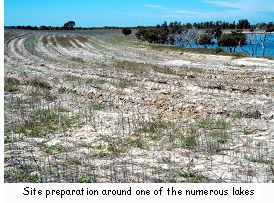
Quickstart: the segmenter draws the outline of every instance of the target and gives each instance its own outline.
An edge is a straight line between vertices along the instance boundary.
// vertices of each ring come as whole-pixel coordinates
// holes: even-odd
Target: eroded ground
[[[156,49],[148,44],[139,42],[132,37],[124,37],[118,31],[64,32],[18,32],[6,31],[5,37],[5,182],[12,182],[273,182],[274,98],[274,61],[265,59],[212,55]]]

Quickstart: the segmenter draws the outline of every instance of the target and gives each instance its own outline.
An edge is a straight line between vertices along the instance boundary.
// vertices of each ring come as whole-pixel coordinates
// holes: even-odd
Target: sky
[[[231,22],[241,19],[248,19],[253,23],[274,21],[274,0],[4,0],[4,22],[6,26],[17,25],[24,25],[39,26],[43,25],[54,26],[61,26],[67,21],[72,20],[76,22],[76,26],[87,27],[116,26],[125,26],[154,25],[172,21],[179,21],[183,23],[192,22],[214,21],[219,20]]]

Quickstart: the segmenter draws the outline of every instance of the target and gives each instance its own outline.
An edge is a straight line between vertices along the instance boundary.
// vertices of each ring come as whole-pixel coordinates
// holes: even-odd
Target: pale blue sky
[[[11,0],[5,0],[5,25],[27,25],[38,26],[43,25],[62,26],[67,20],[74,20],[77,26],[89,27],[100,26],[127,26],[150,25],[155,25],[164,21],[172,21],[176,20],[184,23],[189,22],[195,22],[215,20],[236,21],[243,18],[247,18],[253,23],[274,21],[274,0],[185,0],[99,0]]]

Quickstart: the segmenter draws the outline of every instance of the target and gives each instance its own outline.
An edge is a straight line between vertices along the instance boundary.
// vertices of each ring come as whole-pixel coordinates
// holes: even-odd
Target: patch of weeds
[[[81,165],[82,163],[81,159],[80,159],[76,157],[69,157],[64,160],[64,161],[66,165]]]
[[[110,157],[110,153],[109,153],[105,151],[100,151],[94,154],[93,155],[92,157],[96,159],[104,158],[105,157]],[[117,155],[119,155],[119,153],[116,154],[116,152],[114,157]]]
[[[81,79],[80,77],[71,75],[66,75],[62,78],[66,81],[77,81]]]
[[[172,172],[173,176],[177,177],[181,177],[185,179],[184,183],[185,182],[192,183],[203,183],[205,182],[205,178],[202,174],[192,171],[188,171],[181,169],[172,169]]]
[[[97,85],[102,85],[107,83],[107,81],[103,79],[96,79],[95,81],[94,79],[94,84]]]
[[[136,132],[141,133],[148,133],[153,134],[161,132],[162,130],[167,128],[167,124],[165,122],[161,121],[154,121],[156,120],[149,122],[145,122],[141,123],[141,127],[139,129],[138,128]]]
[[[58,98],[54,95],[52,95],[50,91],[46,89],[37,89],[33,91],[32,91],[29,93],[31,97],[37,100],[45,99],[47,101],[51,102],[57,99]]]
[[[203,121],[199,121],[197,124],[198,127],[201,128],[210,130],[215,129],[226,129],[228,128],[228,124],[226,122],[222,121],[217,121],[201,120]]]
[[[20,90],[19,85],[20,85],[20,81],[18,79],[14,78],[5,77],[4,82],[4,90],[7,92],[14,93],[19,91]]]
[[[153,69],[154,71],[160,73],[169,75],[173,75],[177,73],[176,72],[170,68],[168,67],[162,67],[154,66]]]
[[[50,37],[49,40],[53,46],[57,47],[57,42],[55,38],[54,37]]]
[[[254,131],[255,130],[245,127],[241,129],[240,132],[241,132],[245,135],[248,135],[253,133]]]
[[[5,171],[4,175],[6,183],[7,182],[21,182],[38,183],[42,183],[43,181],[42,177],[38,175],[31,175],[24,172],[18,171]]]
[[[156,134],[150,134],[148,137],[149,140],[154,141],[158,141],[162,139],[165,135],[163,132],[160,132]]]
[[[179,178],[183,178],[184,179],[183,182],[192,183],[203,183],[206,181],[204,176],[201,174],[196,172],[190,171],[185,170],[181,168],[172,168],[166,169],[160,166],[152,168],[154,169],[153,174],[164,174],[171,179],[175,179],[175,180]]]
[[[78,178],[79,183],[93,183],[93,178],[91,176],[85,175],[83,175]]]
[[[8,102],[5,102],[5,106],[4,104],[5,110],[25,110],[30,107],[31,102],[30,100],[26,100],[21,98],[14,98]]]
[[[269,160],[261,158],[262,157],[258,158],[251,156],[245,156],[245,159],[250,162],[255,163],[266,164],[273,165],[273,160]]]
[[[56,36],[55,38],[57,43],[61,46],[63,47],[70,48],[68,47],[73,47],[72,43],[71,42],[71,37],[66,37],[68,36],[64,37],[66,36]]]
[[[47,44],[49,43],[46,36],[43,36],[43,39],[42,37],[41,41],[43,44],[43,46],[49,45]]]
[[[197,136],[193,135],[184,135],[186,136],[181,136],[180,139],[181,147],[185,148],[186,149],[193,149],[198,145],[198,141]]]
[[[14,133],[23,134],[27,136],[34,137],[41,137],[46,135],[52,133],[56,132],[58,128],[49,124],[44,126],[39,122],[34,122],[36,121],[23,124],[17,126]]]
[[[246,114],[244,112],[240,111],[235,111],[232,116],[234,119],[241,119],[246,117]]]
[[[46,89],[50,90],[51,89],[51,85],[50,87],[49,83],[46,82],[41,79],[37,78],[35,78],[31,80],[27,83],[30,85],[38,88]]]
[[[193,183],[205,183],[206,181],[204,176],[200,174],[195,174],[190,177],[190,182]]]
[[[91,110],[96,111],[100,111],[105,109],[106,107],[106,105],[102,103],[94,103],[90,105],[89,108]]]
[[[229,140],[227,135],[221,135],[217,138],[217,142],[220,144],[226,144],[230,141]]]
[[[7,161],[11,160],[11,157],[9,156],[5,156],[4,159],[4,163],[9,162]]]
[[[62,106],[56,108],[56,112],[69,113],[70,111],[70,110],[64,107],[60,107]]]
[[[65,149],[62,145],[58,144],[54,144],[56,145],[49,146],[45,146],[44,151],[47,155],[51,155],[52,154],[59,153],[57,154],[64,152],[65,150]]]
[[[4,39],[5,43],[11,39],[17,36],[19,35],[9,31],[7,33],[5,30],[4,35]]]
[[[90,78],[85,80],[85,84],[88,85],[93,84],[94,80],[95,79]]]
[[[122,154],[126,152],[128,148],[127,148],[124,146],[116,146],[118,147],[109,146],[108,148],[108,152],[110,152],[105,154],[105,155],[113,157],[118,157]]]
[[[113,65],[114,68],[120,70],[124,71],[128,71],[135,74],[143,74],[147,72],[153,68],[153,66],[148,64],[135,62],[129,61],[116,61]]]
[[[5,129],[4,132],[4,144],[12,143],[13,141],[12,137],[11,136],[11,132],[10,131]]]
[[[74,62],[81,63],[85,63],[85,60],[79,57],[72,57],[70,60]]]
[[[24,42],[26,43],[24,43],[27,50],[31,52],[32,51],[33,51],[35,47],[38,43],[38,40],[36,38],[32,37],[30,38],[29,38]]]
[[[125,81],[120,81],[115,83],[111,83],[117,88],[123,89],[137,86],[137,84],[135,82],[131,81],[127,80],[129,81],[123,80]]]
[[[63,113],[56,111],[56,109],[50,109],[52,110],[44,109],[38,109],[35,113],[34,117],[30,120],[25,123],[17,125],[16,130],[15,128],[15,133],[22,134],[26,136],[35,137],[42,137],[48,134],[52,134],[58,132],[58,130],[63,129],[61,128],[67,129],[77,124],[81,125],[82,124],[78,122],[80,117],[76,116],[69,116]]]
[[[78,145],[83,148],[89,148],[87,149],[94,148],[94,145],[91,143],[87,143],[83,142]]]
[[[135,148],[146,149],[150,148],[149,147],[145,141],[141,138],[136,138],[138,139],[131,139],[129,143],[129,146]]]

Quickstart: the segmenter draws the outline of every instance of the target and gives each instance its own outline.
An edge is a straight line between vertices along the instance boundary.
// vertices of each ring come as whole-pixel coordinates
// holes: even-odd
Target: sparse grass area
[[[19,80],[15,78],[5,77],[5,81],[4,88],[6,92],[15,93],[19,91],[20,89],[19,84],[20,86],[20,82]]]
[[[244,112],[240,111],[235,111],[232,115],[233,118],[237,119],[241,119],[246,117],[246,114]]]
[[[93,111],[100,111],[105,109],[106,107],[106,105],[102,103],[95,103],[97,102],[94,103],[90,105],[89,104],[89,109],[91,109]]]
[[[138,85],[134,82],[129,80],[125,81],[127,80],[123,80],[118,82],[112,83],[116,88],[124,89],[127,88],[135,87]]]
[[[16,33],[14,33],[10,31],[5,31],[4,34],[4,41],[5,43],[15,37],[19,35]]]
[[[52,102],[57,99],[57,96],[56,96],[52,94],[51,95],[51,91],[46,89],[34,89],[36,90],[32,90],[29,92],[29,96],[30,96],[34,99],[39,101],[39,100],[43,99],[47,101]]]
[[[83,59],[79,57],[73,57],[72,56],[71,61],[79,63],[84,63],[87,62]]]
[[[20,182],[37,183],[42,183],[43,181],[42,177],[41,177],[38,175],[31,175],[25,172],[19,171],[15,171],[9,170],[11,171],[5,171],[4,175],[5,177],[5,181],[10,182]]]
[[[93,82],[94,85],[100,85],[98,86],[108,83],[108,81],[103,79],[95,79]]]
[[[48,155],[56,154],[57,152],[57,154],[61,153],[65,151],[65,147],[62,147],[64,146],[60,144],[56,144],[51,146],[44,145],[43,148],[44,152]]]
[[[177,74],[176,71],[175,72],[172,68],[166,67],[162,67],[154,66],[153,69],[154,71],[160,73],[170,75],[176,75]]]
[[[42,44],[43,42],[43,46],[49,45],[47,44],[49,43],[47,37],[48,36],[43,36],[41,40]]]
[[[24,136],[31,137],[41,137],[46,136],[46,135],[55,133],[63,129],[67,129],[77,124],[79,124],[79,117],[77,116],[69,116],[66,114],[57,111],[52,109],[53,110],[43,109],[37,109],[35,113],[35,117],[22,124],[19,124],[16,126],[15,133],[19,134],[23,134]]]
[[[4,144],[12,143],[14,140],[12,139],[10,130],[5,129],[4,134]]]
[[[80,159],[76,157],[67,157],[64,161],[65,164],[69,166],[72,165],[81,165],[82,163],[81,159]]]
[[[190,149],[194,149],[198,144],[198,140],[196,136],[194,135],[184,135],[186,136],[181,136],[180,139],[181,145],[183,148]]]
[[[220,144],[227,144],[229,141],[229,136],[225,134],[222,134],[217,137],[217,142]]]
[[[83,175],[78,178],[79,183],[93,183],[94,182],[92,177],[87,175]]]
[[[39,88],[46,89],[50,90],[51,88],[50,84],[47,82],[46,82],[39,78],[33,78],[35,79],[31,79],[28,83],[29,85]]]
[[[77,76],[71,75],[66,75],[62,78],[66,81],[70,81],[69,82],[73,81],[77,81],[81,80],[81,78]]]
[[[71,37],[67,36],[66,37],[64,36],[55,36],[55,37],[57,44],[58,44],[63,47],[68,48],[74,47],[73,46],[71,42]]]
[[[86,85],[89,85],[94,83],[94,79],[92,78],[88,78],[90,79],[86,79],[85,82]]]
[[[5,156],[4,159],[4,163],[9,162],[7,161],[11,160],[11,157],[9,156]]]
[[[223,121],[214,121],[206,120],[202,120],[203,121],[199,121],[197,124],[198,127],[201,128],[210,130],[215,129],[227,129],[229,127],[227,123]]]
[[[154,66],[148,64],[135,62],[129,61],[116,61],[113,65],[113,67],[119,71],[121,70],[124,71],[130,72],[138,75],[143,74],[147,72],[153,68]]]
[[[24,44],[26,48],[29,52],[33,52],[33,51],[37,45],[38,43],[38,39],[35,38],[35,37],[32,37],[28,38],[25,42],[25,44]]]
[[[185,134],[178,131],[173,131],[172,133],[168,134],[168,139],[171,144],[172,142],[172,146],[178,147],[178,146],[183,148],[193,150],[197,145],[198,147],[198,138],[195,133],[195,131],[191,132]]]
[[[169,182],[177,182],[175,181],[179,178],[181,181],[179,182],[196,183],[203,183],[206,181],[205,177],[201,174],[197,172],[191,171],[187,171],[186,169],[178,168],[168,168],[168,169],[161,167],[163,166],[153,167],[153,173],[156,174],[167,174],[169,179]]]
[[[167,123],[166,123],[162,121],[158,121],[154,120],[150,122],[145,122],[141,123],[140,128],[135,132],[139,133],[142,133],[157,134],[167,128]]]
[[[261,158],[257,158],[252,156],[245,156],[245,159],[250,162],[255,163],[265,164],[272,165],[274,164],[273,161],[274,160],[269,160]]]
[[[107,151],[105,153],[102,151],[99,152],[104,154],[103,155],[114,158],[116,157],[116,158],[120,156],[124,153],[125,153],[129,150],[131,146],[129,146],[127,141],[123,139],[115,138],[117,139],[115,139],[111,142],[109,143],[107,147]]]
[[[53,46],[57,47],[57,41],[52,35],[50,38],[49,36],[49,40],[50,42]]]
[[[244,53],[240,52],[235,53],[225,52],[226,51],[221,52],[216,49],[198,48],[189,48],[178,46],[160,45],[155,44],[151,44],[150,48],[157,51],[167,51],[178,52],[182,54],[185,52],[188,53],[206,54],[215,55],[234,56],[232,57],[239,58],[248,57],[248,55]]]
[[[129,146],[134,148],[147,149],[145,150],[149,149],[149,147],[146,142],[147,141],[145,141],[140,137],[139,137],[135,139],[131,139],[129,143]]]
[[[239,131],[246,135],[248,135],[254,133],[254,129],[248,128],[249,127],[244,127]]]

